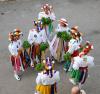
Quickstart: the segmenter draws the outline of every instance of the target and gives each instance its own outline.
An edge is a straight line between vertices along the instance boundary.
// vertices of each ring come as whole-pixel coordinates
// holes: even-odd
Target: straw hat
[[[83,34],[82,33],[78,31],[78,26],[73,26],[75,27],[72,27],[70,31],[71,31],[71,35],[75,37],[77,39],[79,39]]]
[[[23,35],[20,29],[17,28],[13,30],[15,36],[18,36]]]
[[[66,19],[64,18],[60,18],[62,19],[58,20],[59,22],[64,24],[68,26],[68,23]]]

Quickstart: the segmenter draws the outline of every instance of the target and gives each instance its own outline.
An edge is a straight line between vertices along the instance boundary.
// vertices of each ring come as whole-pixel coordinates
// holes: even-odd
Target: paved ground
[[[100,45],[100,0],[19,0],[13,1],[15,0],[11,0],[8,2],[0,2],[0,94],[34,94],[35,82],[35,80],[37,73],[29,68],[22,76],[22,80],[20,81],[16,81],[13,77],[13,73],[11,65],[9,59],[9,52],[7,47],[9,43],[8,38],[8,32],[12,31],[13,29],[17,27],[21,29],[22,30],[24,34],[24,38],[27,38],[29,29],[32,28],[32,20],[36,18],[40,10],[40,6],[44,3],[48,2],[54,6],[54,9],[58,20],[60,17],[64,17],[68,19],[69,25],[70,27],[74,25],[78,25],[79,26],[79,30],[83,32],[84,38],[84,40],[90,40],[94,45],[94,49],[91,53],[95,58],[95,64],[96,66],[94,68],[90,69],[90,78],[88,78],[87,82],[84,86],[83,88],[86,90],[87,94],[99,94],[100,92],[100,62],[99,64],[100,53],[99,49]],[[68,75],[62,70],[63,64],[57,64],[57,69],[59,69],[61,73],[61,80],[58,85],[58,94],[70,94],[70,90],[72,86],[69,82],[68,79]],[[56,21],[55,25],[57,23]]]

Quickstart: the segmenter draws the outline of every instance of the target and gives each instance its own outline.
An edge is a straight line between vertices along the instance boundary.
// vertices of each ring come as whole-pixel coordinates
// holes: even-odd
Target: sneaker
[[[81,93],[79,94],[85,94],[87,93],[83,90],[80,90]]]
[[[14,76],[16,80],[20,81],[20,77],[16,74]]]
[[[76,83],[73,79],[69,79],[70,82],[74,85],[76,85]]]
[[[68,70],[65,68],[62,69],[66,72]]]

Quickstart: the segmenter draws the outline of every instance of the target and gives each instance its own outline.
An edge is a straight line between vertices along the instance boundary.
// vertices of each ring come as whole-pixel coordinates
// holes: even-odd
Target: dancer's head
[[[61,18],[59,21],[59,24],[63,27],[67,27],[68,25],[68,23],[66,19],[65,18]]]
[[[53,7],[51,6],[53,5],[48,4],[44,4],[41,8],[45,13],[45,14],[49,15],[47,14],[51,13]]]
[[[38,32],[42,30],[43,29],[43,25],[41,21],[39,20],[35,21],[33,21],[33,23],[35,27]]]
[[[78,86],[74,86],[73,88],[72,86],[71,93],[72,94],[80,94],[80,88]]]
[[[53,77],[53,73],[54,65],[55,62],[48,57],[46,58],[48,59],[44,60],[43,61],[45,68],[46,74],[50,76],[51,79]]]
[[[73,38],[78,40],[78,38],[79,40],[82,35],[82,33],[78,31],[78,26],[75,26],[71,28],[71,34]]]
[[[20,29],[17,28],[13,30],[14,35],[16,39],[16,40],[20,39],[21,34],[23,37],[23,34]]]

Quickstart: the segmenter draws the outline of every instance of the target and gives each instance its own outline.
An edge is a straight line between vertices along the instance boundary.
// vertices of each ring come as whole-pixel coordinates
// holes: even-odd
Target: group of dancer
[[[21,36],[23,36],[23,34],[20,29],[15,29],[11,32],[9,33],[9,37],[10,43],[8,47],[9,50],[11,54],[11,57],[10,57],[14,71],[14,76],[17,80],[21,80],[20,75],[19,75],[22,70],[23,72],[28,68],[26,67],[30,67],[33,69],[37,68],[35,69],[39,70],[38,77],[37,75],[36,82],[36,90],[35,94],[56,94],[57,92],[57,84],[60,80],[60,75],[59,71],[56,71],[54,67],[55,63],[64,63],[64,67],[61,69],[64,69],[65,72],[69,74],[69,80],[73,85],[77,85],[80,89],[88,77],[88,68],[94,66],[94,59],[92,56],[88,55],[91,50],[93,49],[93,45],[88,41],[87,40],[83,46],[83,39],[82,41],[83,34],[78,30],[78,26],[74,26],[71,28],[69,27],[68,22],[65,18],[61,18],[58,20],[56,20],[56,17],[54,12],[53,11],[53,7],[49,4],[44,4],[41,9],[42,11],[43,12],[39,12],[37,20],[34,20],[33,23],[34,26],[33,29],[29,30],[29,34],[27,39],[23,42],[21,40]],[[56,29],[54,27],[54,22],[57,21],[58,21],[58,25]]]

